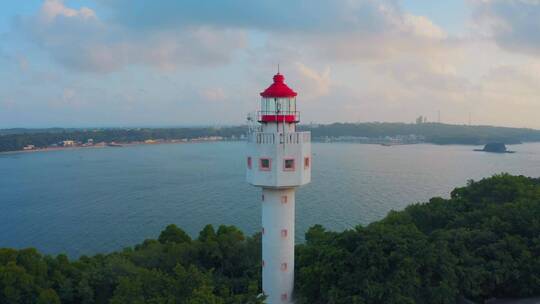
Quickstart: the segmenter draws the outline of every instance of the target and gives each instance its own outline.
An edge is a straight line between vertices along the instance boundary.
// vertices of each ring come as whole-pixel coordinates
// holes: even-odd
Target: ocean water
[[[83,149],[33,153],[0,154],[0,247],[24,248],[35,247],[47,254],[66,253],[73,257],[111,251],[142,242],[145,238],[155,238],[166,225],[174,222],[195,237],[206,224],[236,225],[249,235],[260,228],[260,190],[246,184],[244,180],[244,142],[218,142],[190,144],[144,145],[119,148]],[[458,146],[413,145],[385,147],[377,145],[334,143],[313,143],[312,183],[297,191],[296,232],[297,241],[302,241],[305,231],[314,224],[321,224],[330,229],[339,231],[381,219],[391,210],[400,210],[412,203],[425,201],[434,196],[448,197],[452,188],[465,185],[468,179],[478,179],[502,172],[540,177],[540,143],[510,146],[516,154],[492,154],[472,151],[474,146]]]

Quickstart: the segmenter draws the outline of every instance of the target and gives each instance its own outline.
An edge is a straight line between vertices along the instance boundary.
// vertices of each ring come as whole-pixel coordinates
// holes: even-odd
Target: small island
[[[515,153],[515,151],[509,151],[504,143],[489,143],[485,145],[483,149],[475,149],[474,151],[486,152],[495,153]]]

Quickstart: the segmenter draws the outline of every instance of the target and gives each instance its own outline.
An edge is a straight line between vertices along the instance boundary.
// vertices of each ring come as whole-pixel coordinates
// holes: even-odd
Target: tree
[[[37,300],[36,304],[60,304],[61,302],[59,297],[56,292],[52,289],[44,289],[40,294]]]
[[[199,288],[195,289],[192,296],[191,296],[187,302],[189,304],[222,304],[224,303],[223,299],[220,298],[214,295],[212,289],[208,286],[204,285]]]
[[[165,230],[161,232],[158,239],[160,243],[164,244],[169,242],[176,243],[190,243],[191,239],[189,235],[175,225],[173,224],[167,226]]]

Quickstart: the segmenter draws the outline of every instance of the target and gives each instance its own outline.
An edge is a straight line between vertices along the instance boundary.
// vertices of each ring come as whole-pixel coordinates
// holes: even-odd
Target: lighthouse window
[[[261,111],[262,111],[264,115],[270,115],[275,114],[276,108],[276,99],[267,98],[263,98],[261,102]]]
[[[282,204],[286,204],[288,200],[287,196],[285,195],[283,196],[281,196],[281,202]]]
[[[295,169],[295,163],[294,159],[284,159],[284,171],[294,171]]]
[[[271,114],[275,112],[276,110],[276,100],[274,99],[264,99],[263,102],[263,107],[264,107],[263,111],[269,114]]]
[[[270,171],[271,165],[271,159],[267,158],[261,158],[260,161],[259,165],[259,169],[262,171]]]
[[[281,296],[281,301],[287,301],[288,297],[286,293],[283,293]]]
[[[309,157],[305,157],[304,160],[304,168],[307,169],[310,167],[310,159]]]
[[[247,167],[250,169],[252,169],[252,159],[253,158],[249,157],[247,159]]]
[[[289,107],[289,99],[282,99],[281,102],[281,112],[285,114],[286,116],[290,110]]]
[[[286,271],[287,269],[287,263],[282,263],[281,266],[281,268],[279,268],[283,271]]]
[[[288,233],[287,229],[282,229],[281,232],[281,237],[285,238],[285,236],[286,238]]]

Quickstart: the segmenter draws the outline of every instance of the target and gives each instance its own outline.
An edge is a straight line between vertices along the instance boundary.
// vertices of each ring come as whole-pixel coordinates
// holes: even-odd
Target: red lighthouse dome
[[[292,98],[297,96],[297,93],[287,86],[284,81],[285,77],[278,72],[273,78],[273,84],[269,86],[266,90],[259,94],[265,98]]]

